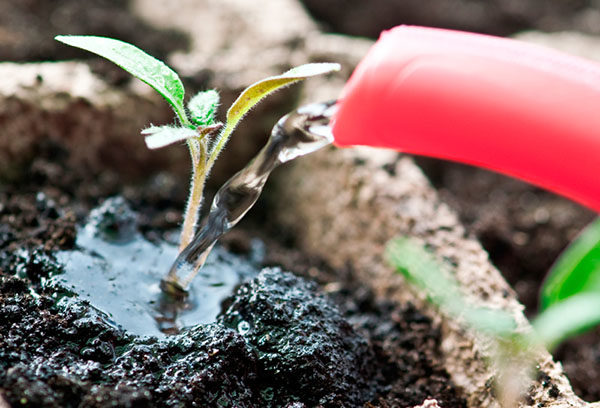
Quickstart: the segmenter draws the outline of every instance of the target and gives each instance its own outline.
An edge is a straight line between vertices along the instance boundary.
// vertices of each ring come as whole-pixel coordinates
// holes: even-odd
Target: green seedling
[[[435,305],[442,311],[451,317],[463,321],[466,325],[484,333],[509,339],[514,333],[517,326],[512,316],[504,310],[494,309],[474,305],[466,300],[456,280],[451,274],[449,267],[437,261],[432,253],[410,238],[397,238],[390,241],[386,247],[386,258],[389,264],[419,291],[425,295],[428,301]]]
[[[506,311],[476,306],[466,300],[448,265],[441,263],[421,245],[409,238],[398,238],[390,241],[386,248],[386,257],[389,263],[423,294],[443,313],[461,322],[468,327],[495,340],[496,347],[491,358],[498,370],[499,397],[503,402],[503,406],[514,406],[524,390],[523,386],[527,377],[531,377],[536,360],[536,351],[541,344],[551,351],[563,341],[595,326],[600,323],[600,303],[598,257],[600,245],[600,221],[596,221],[579,236],[559,259],[549,275],[542,291],[543,310],[532,322],[533,331],[527,332],[517,329],[517,324],[512,315]]]
[[[440,262],[420,244],[410,238],[397,238],[390,241],[386,248],[386,259],[410,283],[443,313],[461,322],[475,331],[487,335],[496,340],[496,350],[493,360],[499,370],[499,396],[504,402],[503,406],[513,406],[523,391],[523,377],[518,377],[516,373],[531,377],[533,367],[536,362],[535,351],[540,343],[550,351],[565,340],[600,324],[600,219],[592,223],[570,246],[560,257],[550,272],[541,291],[541,313],[531,322],[533,331],[529,332],[519,331],[512,315],[505,311],[476,306],[466,300],[448,266]]]
[[[561,255],[550,270],[543,284],[540,294],[540,309],[544,310],[572,296],[583,292],[600,294],[600,217],[590,224],[569,246]]]
[[[200,92],[190,99],[186,106],[184,102],[185,93],[182,81],[176,73],[165,64],[132,45],[115,39],[93,36],[57,36],[56,40],[91,52],[108,59],[155,89],[172,107],[176,116],[176,125],[152,126],[142,131],[147,146],[151,149],[159,148],[172,144],[185,141],[189,149],[192,163],[192,173],[189,197],[186,207],[180,242],[180,250],[184,249],[191,241],[195,233],[202,200],[205,181],[218,156],[225,146],[235,128],[248,111],[267,95],[286,86],[310,77],[339,70],[339,64],[331,63],[312,63],[299,66],[277,76],[273,76],[256,82],[244,90],[227,111],[225,124],[216,121],[216,114],[219,103],[219,95],[214,89]]]
[[[600,288],[598,284],[600,277],[598,250],[600,246],[600,221],[596,220],[572,244],[559,259],[549,275],[542,291],[542,312],[531,322],[535,332],[527,338],[522,338],[519,343],[525,345],[540,341],[547,349],[552,350],[561,342],[600,324]],[[509,313],[499,310],[494,310],[473,306],[465,300],[456,281],[448,271],[449,267],[438,262],[431,253],[411,239],[405,238],[398,238],[389,242],[386,249],[387,261],[412,284],[425,294],[430,301],[451,317],[459,318],[475,330],[504,338],[514,337],[516,325]]]
[[[600,217],[590,224],[569,246],[561,255],[552,267],[545,280],[540,293],[540,307],[541,313],[533,323],[540,336],[545,339],[548,346],[552,348],[567,338],[584,332],[600,324]]]
[[[496,378],[497,396],[503,406],[517,406],[516,402],[523,391],[528,378],[531,378],[535,359],[535,352],[538,342],[533,332],[528,333],[517,330],[518,326],[513,316],[504,310],[478,306],[467,300],[458,283],[452,274],[451,267],[437,260],[433,254],[415,240],[408,238],[395,238],[386,245],[386,259],[411,284],[444,314],[492,340],[494,346],[489,349],[491,360],[498,373]]]

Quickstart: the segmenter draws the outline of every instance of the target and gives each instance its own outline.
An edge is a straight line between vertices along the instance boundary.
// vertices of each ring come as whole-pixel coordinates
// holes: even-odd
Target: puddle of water
[[[221,304],[244,278],[257,275],[258,270],[218,248],[212,249],[219,238],[236,225],[258,199],[271,172],[281,164],[325,147],[333,142],[329,122],[336,108],[334,101],[303,106],[280,119],[275,126],[267,143],[250,163],[222,186],[215,196],[208,216],[190,244],[179,255],[175,246],[165,243],[155,245],[144,240],[136,230],[135,217],[122,198],[110,200],[91,213],[89,223],[78,235],[76,244],[81,250],[60,252],[57,257],[64,266],[64,273],[51,278],[51,284],[59,284],[71,290],[106,314],[117,324],[129,332],[144,336],[160,336],[177,332],[183,327],[212,322],[221,310]],[[163,271],[170,271],[165,279]]]
[[[149,242],[136,232],[126,241],[108,241],[99,237],[94,228],[89,225],[78,233],[77,244],[78,250],[58,252],[57,261],[63,265],[63,273],[50,278],[48,284],[61,286],[76,293],[81,299],[88,300],[94,307],[107,314],[112,323],[135,335],[160,337],[177,332],[182,328],[212,322],[221,311],[221,304],[244,279],[258,275],[258,268],[245,259],[227,252],[222,247],[215,247],[205,265],[189,288],[189,296],[183,301],[178,302],[163,294],[159,286],[162,277],[177,255],[177,246],[164,242],[158,245]]]

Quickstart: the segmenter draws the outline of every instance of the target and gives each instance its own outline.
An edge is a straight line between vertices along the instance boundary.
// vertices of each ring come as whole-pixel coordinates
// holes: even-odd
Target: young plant
[[[522,345],[540,342],[549,350],[553,350],[560,342],[594,327],[600,323],[600,218],[587,228],[570,246],[561,256],[549,274],[542,290],[541,311],[532,322],[534,333],[532,337],[520,341]],[[512,318],[507,312],[476,307],[466,302],[459,289],[458,284],[446,270],[446,266],[442,265],[424,248],[409,238],[396,238],[388,243],[386,250],[387,261],[412,284],[425,294],[430,301],[451,317],[460,317],[469,326],[480,332],[491,334],[501,338],[513,338],[516,325]]]
[[[496,347],[492,359],[498,370],[499,397],[503,406],[514,406],[522,393],[526,378],[533,375],[532,369],[536,362],[536,349],[541,343],[549,350],[553,350],[560,342],[600,324],[600,218],[581,234],[561,256],[549,274],[541,293],[541,312],[531,323],[534,331],[528,332],[518,331],[516,322],[511,314],[506,311],[476,306],[465,300],[456,281],[449,272],[448,266],[437,261],[434,256],[421,245],[408,238],[397,238],[390,241],[386,248],[386,256],[389,263],[446,315],[460,321],[477,332],[488,335],[495,340]]]
[[[57,36],[55,39],[66,44],[86,50],[108,59],[155,89],[172,107],[176,116],[177,125],[152,126],[142,131],[148,148],[155,149],[186,140],[192,163],[192,173],[189,196],[186,207],[180,242],[180,252],[188,245],[195,234],[205,181],[217,158],[240,121],[249,110],[267,95],[281,88],[309,77],[340,70],[339,64],[331,63],[314,63],[302,65],[277,76],[270,77],[254,83],[244,90],[227,111],[225,124],[216,121],[216,114],[219,103],[219,94],[214,90],[202,91],[192,97],[186,105],[184,101],[185,94],[183,84],[178,75],[165,64],[132,45],[115,39],[93,36]]]
[[[476,306],[467,301],[461,291],[458,283],[451,274],[448,266],[437,261],[432,253],[412,239],[403,237],[390,240],[386,247],[386,259],[407,281],[425,295],[428,301],[435,305],[443,312],[453,318],[459,318],[468,326],[480,332],[503,338],[510,338],[517,327],[513,317],[506,311],[484,307]]]
[[[497,371],[496,381],[498,398],[501,406],[509,407],[518,405],[516,402],[525,390],[527,379],[532,377],[532,371],[535,361],[535,351],[538,341],[534,333],[524,333],[517,330],[517,323],[509,312],[503,310],[477,306],[466,300],[456,280],[451,274],[450,266],[441,263],[424,247],[411,238],[395,238],[388,243],[386,249],[386,257],[389,263],[422,293],[426,295],[427,300],[439,308],[441,312],[489,338],[494,346],[489,348],[491,360]]]
[[[545,339],[547,345],[552,348],[567,338],[584,332],[600,324],[600,217],[587,227],[569,246],[561,255],[552,267],[545,280],[540,293],[540,314],[533,323],[540,336]]]

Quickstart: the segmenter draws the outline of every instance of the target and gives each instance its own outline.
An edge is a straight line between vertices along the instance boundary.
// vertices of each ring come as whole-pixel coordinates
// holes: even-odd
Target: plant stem
[[[233,129],[227,126],[220,135],[216,145],[207,155],[206,144],[205,139],[199,140],[188,139],[188,145],[192,161],[192,177],[190,187],[190,193],[187,201],[180,241],[179,252],[183,251],[193,239],[195,232],[202,200],[205,181],[219,153],[224,146]]]
[[[228,140],[236,125],[233,126],[228,122],[222,132],[218,136],[216,142],[213,147],[209,152],[209,156],[207,162],[206,168],[210,171],[216,160],[220,152],[223,148]]]
[[[190,193],[187,201],[180,241],[179,249],[180,253],[190,243],[194,236],[197,222],[202,201],[204,186],[207,174],[206,157],[206,149],[204,141],[199,141],[189,139],[188,144],[192,161],[192,177],[190,185]]]

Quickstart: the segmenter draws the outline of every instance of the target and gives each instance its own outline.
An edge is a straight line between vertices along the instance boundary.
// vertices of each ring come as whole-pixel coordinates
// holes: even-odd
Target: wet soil
[[[168,366],[161,358],[187,365],[192,363],[171,357],[180,354],[168,345],[144,344],[98,319],[93,309],[79,303],[57,310],[55,293],[41,287],[52,263],[52,251],[74,248],[77,225],[105,198],[121,194],[138,213],[139,230],[150,240],[158,243],[180,224],[185,185],[168,174],[153,174],[143,185],[121,186],[118,173],[101,167],[67,168],[68,151],[53,142],[41,142],[27,174],[0,187],[0,316],[8,316],[0,331],[0,406],[4,397],[15,406],[106,406],[115,401],[121,406],[144,406],[166,402],[177,393],[154,388],[161,381],[148,378]],[[594,217],[592,213],[562,199],[507,178],[453,164],[421,162],[443,197],[459,211],[462,219],[483,242],[492,259],[516,289],[529,314],[534,313],[539,285],[551,263],[582,226]],[[368,344],[378,370],[374,406],[413,406],[429,395],[438,398],[444,406],[463,406],[439,364],[438,345],[440,340],[437,328],[410,305],[394,305],[374,298],[368,287],[354,278],[351,270],[332,270],[322,262],[293,250],[293,237],[262,237],[269,247],[263,265],[277,265],[318,283],[321,291]],[[98,0],[85,2],[62,0],[53,2],[8,0],[0,3],[0,56],[2,60],[27,61],[90,57],[50,40],[56,34],[96,34],[114,36],[135,43],[159,57],[187,46],[187,40],[176,32],[159,31],[144,24],[127,12],[129,2]],[[302,1],[328,30],[374,37],[390,24],[412,23],[504,34],[530,28],[553,29],[575,28],[592,33],[600,25],[591,23],[597,13],[590,1],[546,2],[543,14],[535,6],[542,3],[528,0],[515,10],[500,10],[502,1],[485,11],[472,2],[458,2],[469,7],[448,9],[431,3],[432,11],[423,13],[421,1],[416,14],[410,14],[411,2],[397,2],[402,20],[389,21],[390,13],[383,0],[365,10],[377,13],[367,18],[358,4],[338,8],[335,2]],[[600,400],[600,330],[561,345],[555,355],[562,362],[577,393],[588,401]],[[243,355],[232,383],[256,384],[257,357],[248,357],[248,341],[233,329],[212,327],[223,336],[219,347]],[[251,223],[229,235],[224,244],[233,252],[247,253],[255,232],[249,233]],[[94,63],[115,84],[129,81],[129,76],[109,64]],[[253,385],[250,396],[242,393],[250,406],[263,397],[264,389]],[[200,341],[191,352],[213,362],[207,344]],[[116,366],[135,373],[108,375]],[[189,336],[194,339],[209,330],[202,326]],[[130,363],[115,363],[124,354]],[[8,342],[4,332],[15,336]],[[64,371],[70,364],[78,370]],[[188,388],[178,388],[182,395]]]
[[[42,144],[29,167],[33,172],[13,181],[0,184],[0,316],[0,384],[0,396],[12,406],[68,407],[73,406],[223,406],[351,406],[412,407],[431,397],[448,407],[465,406],[440,363],[440,330],[410,304],[399,305],[375,298],[367,284],[356,280],[351,269],[334,270],[322,262],[294,249],[290,237],[267,235],[263,266],[274,266],[239,288],[214,323],[197,325],[165,339],[138,337],[122,330],[109,317],[69,291],[67,287],[47,283],[61,271],[56,262],[57,250],[74,250],[78,228],[92,209],[109,197],[120,194],[138,214],[138,229],[155,243],[169,237],[179,224],[185,194],[168,174],[151,175],[144,184],[120,185],[116,174],[101,167],[74,168],[68,151],[55,143]],[[252,240],[263,232],[254,232],[251,221],[224,240],[225,247],[240,255],[251,253]]]

